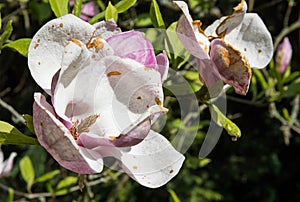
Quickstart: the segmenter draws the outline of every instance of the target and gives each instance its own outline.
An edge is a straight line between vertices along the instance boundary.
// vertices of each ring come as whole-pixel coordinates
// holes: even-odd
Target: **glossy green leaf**
[[[28,156],[24,156],[20,161],[19,165],[21,173],[21,174],[23,178],[27,184],[27,189],[29,192],[34,181],[35,175],[35,174],[31,160]]]
[[[34,138],[27,136],[23,134],[17,129],[13,126],[8,123],[1,121],[0,122],[0,144],[9,144],[28,145],[37,145],[38,143],[38,141]]]
[[[176,193],[173,189],[168,189],[168,191],[170,194],[171,201],[170,199],[170,201],[176,202],[180,202],[180,200]]]
[[[135,5],[133,4],[135,4],[137,0],[123,0],[119,2],[115,5],[115,6],[118,12],[118,13],[122,13],[126,11],[133,6]]]
[[[55,171],[51,171],[37,178],[35,181],[37,183],[45,182],[52,179],[54,177],[60,173],[60,171],[58,170],[53,170]]]
[[[33,123],[33,117],[30,115],[27,114],[23,115],[24,120],[25,118],[25,123],[27,127],[30,131],[31,133],[35,134]]]
[[[152,23],[155,28],[164,28],[165,26],[165,24],[162,17],[159,6],[156,0],[152,0],[151,6],[150,9],[150,15]]]
[[[28,50],[31,40],[30,38],[22,38],[24,39],[19,39],[7,44],[6,44],[1,48],[9,47],[7,48],[11,48],[17,51],[22,55],[25,57],[27,57],[28,53]]]
[[[107,21],[113,18],[116,23],[118,19],[118,12],[115,6],[112,5],[110,1],[106,9],[105,14],[105,20]]]
[[[83,0],[74,0],[74,4],[73,11],[75,16],[79,17],[81,13],[82,1]]]
[[[11,19],[6,25],[4,30],[0,38],[0,49],[4,43],[8,40],[11,35],[13,30],[12,21]]]
[[[229,135],[233,137],[233,140],[237,140],[236,139],[241,137],[241,132],[238,126],[225,116],[218,108],[218,107],[212,104],[208,106],[209,107],[212,118],[217,124],[225,129]]]
[[[56,17],[60,17],[64,15],[68,14],[69,11],[68,10],[69,0],[49,0],[50,5],[52,10],[54,13]]]

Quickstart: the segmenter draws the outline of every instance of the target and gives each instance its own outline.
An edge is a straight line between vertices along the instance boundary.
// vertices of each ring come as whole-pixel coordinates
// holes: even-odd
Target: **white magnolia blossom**
[[[188,7],[186,3],[182,1],[173,1],[182,10],[184,15],[179,19],[177,28],[178,36],[185,48],[193,55],[197,58],[198,69],[201,79],[208,87],[212,87],[220,80],[234,87],[235,91],[240,94],[246,94],[248,89],[251,76],[251,68],[264,68],[270,61],[273,54],[273,45],[271,36],[269,32],[260,17],[254,13],[246,13],[247,9],[246,1],[242,0],[240,4],[235,7],[232,14],[221,18],[209,26],[203,31],[201,27],[201,21],[192,19],[189,13]]]
[[[140,32],[134,31],[123,32],[111,21],[91,25],[70,14],[53,20],[44,25],[34,36],[29,48],[28,59],[29,68],[34,79],[51,97],[52,106],[48,103],[43,95],[36,92],[34,96],[33,116],[34,128],[40,144],[48,151],[59,164],[68,169],[81,174],[90,174],[102,172],[105,157],[114,157],[128,175],[142,185],[153,188],[161,186],[166,183],[178,173],[184,160],[183,155],[176,151],[170,143],[160,134],[149,129],[159,115],[166,113],[167,109],[163,107],[163,95],[162,84],[166,77],[169,64],[165,52],[155,56],[152,45]]]

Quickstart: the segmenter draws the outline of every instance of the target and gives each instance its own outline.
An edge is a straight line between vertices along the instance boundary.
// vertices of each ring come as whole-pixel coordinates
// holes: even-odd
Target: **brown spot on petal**
[[[93,59],[95,59],[96,56],[94,54],[90,57]]]
[[[175,171],[172,169],[168,172],[171,174]]]
[[[74,38],[72,38],[71,41],[80,47],[82,46],[79,40],[78,40]]]
[[[89,42],[86,44],[86,46],[88,49],[95,48],[96,52],[97,52],[103,48],[104,46],[104,42],[103,44],[102,37],[100,36],[98,36],[92,43],[90,38]],[[94,33],[93,34],[94,36]]]
[[[40,63],[42,62],[38,62],[38,65],[42,64]]]
[[[60,23],[59,26],[61,29],[63,27],[63,23]]]
[[[151,68],[145,67],[144,70],[147,71],[151,71],[153,69]]]
[[[197,26],[198,31],[205,36],[206,36],[204,32],[201,27],[202,26],[202,22],[199,20],[194,20],[192,23],[192,24]]]
[[[121,72],[117,71],[113,71],[108,73],[107,74],[108,77],[112,76],[116,76],[121,75]]]
[[[261,53],[263,51],[260,49],[258,49],[258,53]]]
[[[39,39],[37,39],[37,43],[40,43],[41,40]]]
[[[139,168],[137,166],[133,166],[133,169],[136,170]]]
[[[140,100],[143,98],[140,96],[138,96],[137,99]]]
[[[157,97],[155,97],[155,101],[157,105],[162,106],[162,104],[161,100]]]
[[[39,43],[37,43],[34,45],[34,49],[37,49],[39,45]]]

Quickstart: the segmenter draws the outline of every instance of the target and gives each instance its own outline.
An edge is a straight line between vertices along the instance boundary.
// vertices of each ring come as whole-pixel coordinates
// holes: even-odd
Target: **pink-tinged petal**
[[[152,188],[157,188],[164,185],[174,177],[176,176],[180,169],[184,160],[184,156],[175,150],[168,140],[161,135],[153,131],[151,131],[144,140],[135,146],[132,147],[128,150],[115,147],[100,147],[94,150],[101,152],[105,156],[111,156],[117,159],[122,164],[122,168],[126,173],[140,184],[147,187]]]
[[[169,61],[165,51],[163,51],[163,52],[157,55],[156,57],[158,68],[159,73],[160,71],[162,82],[164,82],[167,78],[169,66]]]
[[[199,59],[207,59],[209,58],[208,53],[209,42],[207,38],[201,33],[199,31],[200,22],[198,22],[194,25],[193,26],[193,21],[189,13],[188,8],[186,3],[182,1],[177,1],[173,2],[176,3],[182,10],[184,14],[178,21],[177,27],[176,31],[179,39],[187,51]]]
[[[53,112],[53,108],[46,101],[44,96],[39,93],[35,93],[34,97],[35,101],[33,107],[33,118],[34,128],[39,142],[52,156],[60,165],[74,172],[82,174],[90,174],[94,173],[101,172],[103,168],[103,162],[101,154],[91,150],[78,146],[73,137],[67,128],[58,120]]]
[[[44,25],[34,36],[29,47],[28,54],[28,62],[29,68],[34,79],[40,87],[44,89],[50,95],[52,77],[60,68],[63,55],[64,47],[72,38],[74,38],[86,44],[92,36],[92,34],[95,29],[93,26],[70,14],[69,14],[53,20],[52,20]]]
[[[109,21],[101,21],[97,23],[93,24],[93,25],[96,29],[95,36],[100,36],[104,39],[106,40],[108,38],[116,34],[121,33],[121,30],[116,23],[112,20],[107,20]]]
[[[200,79],[202,83],[204,83],[208,90],[210,98],[214,98],[218,96],[222,92],[223,86],[224,85],[218,70],[212,60],[208,59],[201,59],[203,60],[198,59],[196,60],[199,74],[199,79]]]
[[[107,42],[112,46],[114,50],[116,55],[123,58],[129,58],[134,60],[144,65],[149,68],[152,68],[157,69],[157,63],[153,47],[150,41],[144,37],[142,33],[137,31],[126,31],[128,32],[123,32],[112,36],[106,39]]]
[[[151,124],[150,120],[146,119],[133,128],[132,130],[125,134],[121,134],[120,136],[115,138],[115,137],[110,138],[100,137],[95,135],[95,137],[85,133],[81,134],[78,138],[78,144],[81,145],[86,148],[91,149],[101,146],[107,146],[126,147],[133,146],[141,142],[148,134],[150,130]]]
[[[289,37],[285,37],[282,43],[278,46],[276,55],[275,59],[276,63],[276,69],[282,74],[284,73],[287,67],[291,60],[292,56],[292,47],[288,38]]]
[[[8,176],[10,173],[13,167],[13,162],[14,158],[18,155],[14,152],[12,152],[7,160],[3,161],[4,159],[4,157],[2,152],[0,149],[0,178],[3,177]]]
[[[264,68],[270,61],[273,55],[273,45],[272,38],[270,33],[261,19],[257,14],[251,13],[247,13],[244,18],[242,24],[229,34],[225,36],[225,41],[233,46],[243,54],[247,59],[252,69],[253,68]]]
[[[215,64],[218,69],[222,79],[225,83],[230,85],[235,88],[236,93],[244,95],[246,94],[248,89],[251,76],[251,69],[246,59],[242,56],[240,52],[236,50],[232,47],[219,39],[212,40],[210,54],[212,60]]]

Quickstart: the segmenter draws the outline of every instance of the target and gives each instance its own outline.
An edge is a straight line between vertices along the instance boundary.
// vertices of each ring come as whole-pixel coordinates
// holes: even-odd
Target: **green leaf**
[[[6,44],[1,48],[9,47],[7,48],[11,48],[17,51],[22,55],[25,57],[27,57],[28,53],[28,50],[31,40],[30,38],[22,38],[24,39],[19,39],[7,44]]]
[[[165,28],[165,26],[159,7],[159,5],[158,5],[156,0],[152,0],[151,6],[150,9],[150,15],[152,23],[155,28]]]
[[[180,199],[179,198],[173,189],[168,189],[168,191],[170,194],[171,200],[170,201],[176,202],[180,202]]]
[[[8,196],[6,200],[6,202],[13,202],[14,200],[14,190],[11,188],[9,188],[8,191]]]
[[[126,11],[133,6],[135,5],[133,4],[135,4],[137,0],[123,0],[119,2],[115,5],[116,10],[117,8],[118,13],[122,13]]]
[[[27,127],[30,131],[31,133],[35,134],[33,123],[33,117],[30,115],[27,114],[23,115],[24,120],[25,118],[25,123]]]
[[[261,70],[254,69],[253,72],[253,73],[257,78],[259,80],[257,80],[261,85],[264,90],[268,87],[267,81],[266,80],[264,76],[261,71]]]
[[[190,56],[190,55],[183,46],[178,38],[176,30],[177,22],[174,22],[168,27],[166,32],[167,36],[165,40],[165,47],[168,56],[171,60],[172,66],[174,69],[178,69],[184,64],[185,64]],[[199,76],[198,79],[199,81]]]
[[[98,20],[105,18],[105,15],[106,11],[103,11],[99,13],[92,18],[90,19],[89,23],[92,24],[96,23]]]
[[[32,19],[33,18],[38,20],[39,24],[41,24],[46,20],[50,18],[52,14],[52,11],[50,5],[48,1],[47,2],[43,2],[36,0],[30,0],[29,3],[29,8]]]
[[[114,7],[111,3],[110,1],[106,9],[105,14],[105,20],[107,21],[113,18],[116,23],[118,19],[118,12],[116,8],[117,7]]]
[[[284,109],[282,110],[284,118],[289,122],[291,119],[290,114],[289,116],[289,112],[286,108],[282,108]]]
[[[209,107],[212,118],[217,124],[225,129],[229,135],[233,137],[233,140],[237,140],[236,139],[241,137],[241,132],[238,126],[225,116],[218,108],[218,107],[212,104],[208,106]]]
[[[78,177],[72,176],[68,176],[62,180],[57,184],[56,189],[57,190],[64,189],[69,187],[77,183],[78,179]]]
[[[201,159],[200,162],[200,167],[204,167],[208,165],[212,160],[208,158],[203,158],[205,159]]]
[[[56,187],[55,195],[57,196],[62,195],[64,195],[68,193],[69,188],[77,183],[78,179],[78,177],[70,176],[67,177],[60,181]]]
[[[60,173],[60,171],[58,170],[53,170],[55,171],[51,171],[37,178],[35,181],[37,183],[45,182],[52,179],[52,178]]]
[[[81,13],[82,1],[83,0],[75,0],[74,3],[73,12],[74,10],[74,15],[78,17],[79,17]]]
[[[37,145],[38,143],[38,141],[34,138],[27,136],[23,134],[17,129],[13,126],[8,123],[1,121],[0,122],[0,144],[7,144],[30,145]]]
[[[35,174],[32,163],[29,157],[28,156],[24,156],[20,161],[19,166],[20,166],[20,170],[23,178],[27,184],[27,189],[29,192],[34,181],[35,175]]]
[[[64,15],[68,14],[69,11],[68,10],[69,0],[49,0],[51,8],[54,13],[56,17],[60,17]]]
[[[139,14],[134,20],[134,23],[136,27],[147,27],[153,24],[152,23],[152,22],[149,14],[147,13],[141,13],[143,14]]]
[[[4,43],[8,40],[12,33],[13,29],[12,24],[12,20],[9,20],[11,21],[7,21],[9,22],[7,23],[3,33],[2,34],[0,38],[0,49]]]

